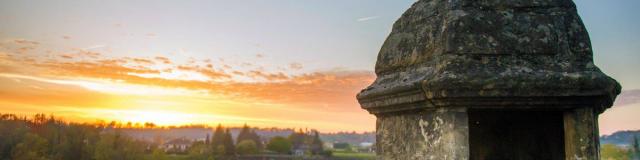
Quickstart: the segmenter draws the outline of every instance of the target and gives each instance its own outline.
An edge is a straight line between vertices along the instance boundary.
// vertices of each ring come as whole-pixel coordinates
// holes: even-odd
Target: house
[[[305,144],[300,144],[302,145],[294,145],[293,149],[292,151],[293,155],[298,156],[302,156],[309,153],[307,152],[310,152],[311,148],[309,145]]]
[[[367,152],[371,153],[375,152],[374,147],[373,149],[374,144],[371,142],[363,142],[358,145],[358,152]]]
[[[179,138],[168,141],[160,146],[166,152],[186,152],[189,147],[191,147],[192,143],[193,143],[192,141],[188,139],[183,137],[184,138]]]
[[[333,149],[333,147],[334,143],[330,142],[324,142],[323,144],[323,148],[328,149]]]

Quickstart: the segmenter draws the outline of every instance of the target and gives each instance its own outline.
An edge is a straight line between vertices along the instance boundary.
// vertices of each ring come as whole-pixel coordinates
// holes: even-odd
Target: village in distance
[[[241,127],[226,127],[221,124],[216,126],[198,125],[172,126],[158,126],[153,123],[112,122],[78,123],[66,122],[52,115],[37,114],[30,117],[11,114],[0,114],[0,157],[7,157],[13,159],[45,160],[50,159],[93,159],[97,160],[118,159],[126,160],[143,159],[163,160],[184,159],[204,160],[215,159],[315,159],[319,160],[330,159],[375,159],[375,132],[358,133],[354,132],[321,133],[314,129],[274,128],[258,128],[252,127],[247,124]]]

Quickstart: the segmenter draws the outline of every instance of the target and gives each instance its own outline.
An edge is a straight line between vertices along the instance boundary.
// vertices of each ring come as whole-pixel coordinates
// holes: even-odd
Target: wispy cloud
[[[630,106],[631,104],[635,104],[640,103],[640,89],[636,89],[634,90],[628,90],[622,91],[622,92],[616,99],[614,106]]]
[[[267,70],[259,63],[226,63],[222,58],[218,61],[190,59],[186,62],[159,55],[154,55],[147,57],[113,57],[105,55],[98,51],[89,51],[81,49],[73,49],[68,52],[51,51],[47,56],[16,53],[17,47],[0,52],[0,105],[11,104],[19,112],[33,112],[33,109],[25,111],[24,106],[47,108],[54,106],[62,106],[74,108],[88,108],[109,109],[120,108],[125,110],[155,106],[171,109],[178,108],[182,110],[186,108],[193,113],[207,111],[216,115],[235,115],[250,118],[264,118],[271,120],[293,121],[308,124],[320,125],[336,118],[354,121],[353,112],[364,112],[358,108],[355,95],[375,79],[375,75],[372,71],[338,70],[308,72],[302,73],[303,63],[294,62],[278,67],[282,70]],[[23,45],[37,45],[37,41],[17,40],[9,43]],[[290,127],[300,127],[300,124],[288,124],[273,122],[265,123],[265,126],[280,125]],[[326,113],[332,112],[332,116],[309,116],[309,114]],[[334,129],[341,124],[326,124],[325,129]],[[0,106],[0,111],[8,111],[7,107]],[[104,47],[104,45],[97,45],[86,49]],[[90,113],[79,112],[74,115],[78,116]],[[256,107],[255,103],[260,103],[263,108]],[[359,117],[363,124],[368,120]],[[345,126],[341,130],[355,127]]]
[[[21,39],[17,39],[13,41],[17,44],[26,45],[38,45],[39,43],[39,42],[27,40]]]
[[[303,65],[300,63],[290,63],[289,67],[294,70],[299,70],[303,68]]]
[[[105,94],[87,89],[81,86],[66,83],[56,83],[57,81],[34,77],[15,75],[0,73],[0,92],[5,93],[11,93],[9,94],[0,94],[0,101],[34,105],[58,105],[65,106],[63,105],[76,106],[98,106],[102,105],[107,101],[112,99],[114,97]]]
[[[100,45],[102,44],[98,45],[95,45],[84,48],[81,49],[83,50],[90,50],[102,48],[106,47],[106,45]]]
[[[171,61],[166,57],[160,56],[156,56],[154,59],[159,61],[163,63],[164,64],[171,64]]]
[[[362,22],[372,20],[379,18],[378,16],[367,16],[369,17],[364,17],[356,19],[357,22]]]
[[[11,62],[4,66],[0,73],[7,73],[33,76],[67,78],[81,78],[100,79],[131,84],[173,88],[180,88],[192,90],[205,90],[213,94],[228,96],[232,98],[245,99],[249,98],[261,101],[286,104],[297,103],[324,103],[329,102],[356,105],[354,95],[376,78],[372,71],[355,71],[351,70],[333,71],[321,71],[293,74],[286,71],[300,71],[304,64],[295,62],[290,64],[285,70],[273,71],[262,70],[262,66],[251,63],[244,63],[238,64],[240,68],[244,67],[251,67],[255,69],[241,70],[232,70],[230,65],[219,63],[215,66],[210,63],[202,64],[190,62],[186,63],[172,63],[171,58],[159,56],[146,58],[140,57],[107,58],[96,52],[91,54],[91,59],[75,57],[86,56],[84,52],[79,53],[58,53],[52,58],[39,57],[37,61],[28,59],[37,57],[15,58],[10,54],[4,57],[4,61]],[[23,72],[27,69],[32,72]]]

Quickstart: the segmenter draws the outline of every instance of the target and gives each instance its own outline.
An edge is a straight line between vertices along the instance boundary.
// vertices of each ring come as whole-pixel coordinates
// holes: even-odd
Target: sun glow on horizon
[[[102,111],[97,114],[107,114],[113,117],[116,121],[138,123],[145,123],[149,122],[157,125],[164,126],[176,126],[189,124],[193,124],[199,121],[197,117],[202,117],[202,115],[197,115],[193,114],[183,113],[173,111],[169,112],[170,111],[146,110],[109,110],[107,111]]]
[[[296,127],[312,128],[332,132],[346,130],[369,131],[371,129],[352,129],[360,125],[339,122],[333,120],[336,118],[362,122],[371,120],[354,118],[351,112],[340,113],[329,107],[343,103],[335,94],[330,94],[327,89],[337,90],[339,94],[343,94],[344,85],[356,89],[360,87],[351,87],[351,85],[369,81],[370,74],[359,72],[330,72],[324,73],[307,74],[296,78],[278,79],[273,82],[236,82],[222,85],[217,82],[196,82],[194,87],[191,80],[179,80],[163,77],[141,77],[146,80],[139,83],[132,83],[125,79],[108,79],[90,74],[74,76],[62,75],[57,76],[37,75],[27,75],[20,73],[0,73],[0,82],[4,82],[0,86],[7,86],[1,89],[15,93],[11,95],[0,95],[5,97],[0,100],[0,104],[4,104],[4,110],[28,115],[38,113],[52,114],[58,117],[63,117],[73,122],[89,123],[99,121],[103,121],[138,124],[152,123],[159,126],[208,125],[222,124],[228,126],[239,126],[246,124],[263,127],[298,128]],[[328,94],[328,96],[318,96],[318,100],[311,97],[318,94]],[[155,83],[159,80],[166,81],[171,85]],[[322,92],[308,92],[318,90],[314,88],[323,88]],[[258,74],[266,73],[254,72]]]

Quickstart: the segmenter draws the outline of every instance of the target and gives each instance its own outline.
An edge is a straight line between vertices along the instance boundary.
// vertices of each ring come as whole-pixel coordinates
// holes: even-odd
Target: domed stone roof
[[[449,0],[445,1],[427,0],[419,0],[396,21],[391,32],[379,52],[375,70],[378,77],[373,84],[360,92],[357,97],[362,107],[373,114],[406,111],[420,108],[457,106],[473,108],[518,107],[532,108],[557,107],[594,107],[598,113],[611,106],[613,101],[622,88],[617,82],[600,71],[594,64],[592,58],[592,50],[588,34],[571,0]]]

